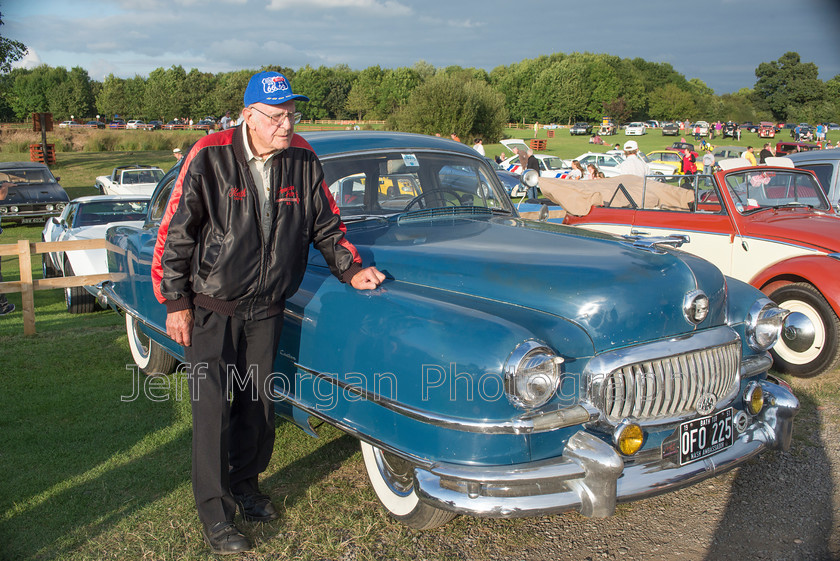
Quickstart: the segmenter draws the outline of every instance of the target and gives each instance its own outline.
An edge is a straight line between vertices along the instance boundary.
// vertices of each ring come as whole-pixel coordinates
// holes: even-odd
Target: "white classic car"
[[[624,135],[633,135],[640,136],[646,134],[646,124],[641,122],[632,122],[627,124],[624,131]]]
[[[100,176],[96,178],[95,188],[103,195],[130,195],[150,197],[157,183],[163,178],[164,172],[161,168],[143,165],[130,165],[115,168],[110,176]]]
[[[60,216],[49,218],[42,232],[42,240],[48,242],[75,240],[104,239],[106,230],[115,223],[126,223],[138,220],[140,225],[145,218],[149,197],[100,195],[76,198],[67,205]],[[94,249],[51,252],[43,254],[43,278],[66,276],[96,275],[108,273],[106,249]],[[65,288],[65,299],[68,312],[73,313],[91,312],[95,309],[97,289],[93,286]]]

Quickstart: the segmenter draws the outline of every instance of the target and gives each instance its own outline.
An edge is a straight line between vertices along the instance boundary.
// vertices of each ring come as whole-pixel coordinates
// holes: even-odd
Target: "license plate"
[[[714,415],[686,422],[680,425],[680,464],[682,465],[693,462],[714,454],[732,445],[734,441],[733,416],[733,408],[729,408]]]
[[[22,218],[21,221],[22,224],[39,223],[43,223],[47,220],[46,219],[45,217],[33,217],[29,218]]]

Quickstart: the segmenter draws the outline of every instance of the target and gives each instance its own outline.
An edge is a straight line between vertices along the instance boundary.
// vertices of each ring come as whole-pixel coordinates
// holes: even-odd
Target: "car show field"
[[[442,528],[417,534],[388,516],[388,502],[366,481],[378,456],[366,459],[354,437],[327,423],[312,423],[321,439],[312,439],[288,422],[278,426],[278,447],[266,477],[267,488],[286,499],[279,524],[242,526],[258,545],[257,555],[278,558],[327,559],[562,559],[609,558],[635,560],[760,558],[765,559],[828,559],[840,554],[840,525],[835,504],[840,503],[840,446],[832,428],[840,419],[840,372],[834,369],[808,381],[785,376],[800,404],[789,451],[769,451],[724,475],[666,495],[617,505],[613,518],[590,518],[574,514],[539,514],[526,518],[458,517]],[[0,468],[11,475],[0,486],[1,508],[0,531],[24,536],[7,551],[15,558],[99,559],[117,550],[126,558],[164,558],[174,552],[183,559],[206,559],[206,550],[196,534],[189,479],[189,408],[183,376],[145,377],[134,364],[123,317],[108,309],[81,316],[67,315],[61,290],[36,294],[37,337],[23,337],[19,313],[0,320],[0,363],[28,373],[39,385],[16,378],[0,399],[10,431],[9,454],[0,454]],[[92,179],[122,165],[140,163],[167,169],[174,163],[169,150],[119,154],[59,153],[55,171],[71,198],[96,194]],[[454,245],[451,239],[430,239],[433,229],[406,221],[402,227],[391,231],[395,246],[363,246],[383,263],[411,238],[418,256],[424,243]],[[545,153],[563,158],[612,147],[589,145],[586,136],[559,134],[547,139]],[[308,283],[305,302],[296,311],[304,325],[314,325],[307,309],[339,295],[332,287]],[[0,243],[40,239],[42,225],[6,227]],[[637,137],[642,150],[664,149],[671,145],[657,132]],[[463,178],[454,172],[440,174],[459,194],[459,206],[463,206]],[[16,279],[16,260],[3,257],[4,280]],[[753,133],[726,144],[761,146]],[[48,467],[25,478],[21,468],[34,462]],[[696,461],[713,463],[714,450],[701,448]],[[399,328],[390,327],[375,336],[395,342]],[[405,289],[395,285],[385,291],[389,299],[399,298]],[[499,145],[486,145],[489,158],[507,149]],[[32,422],[49,427],[49,439],[41,436]],[[484,233],[468,232],[474,250]],[[435,289],[411,298],[428,303]],[[522,130],[511,129],[507,136],[527,139]],[[349,218],[356,209],[348,201],[342,213]],[[74,442],[73,455],[57,444]],[[40,261],[32,264],[35,276],[41,275]],[[714,420],[724,426],[731,422],[725,415]],[[486,323],[475,336],[488,337]],[[396,442],[387,440],[390,452],[398,448]],[[429,453],[412,448],[412,457]],[[484,219],[470,218],[471,225],[482,224]],[[24,357],[41,355],[35,364]],[[784,497],[775,492],[783,481]],[[397,260],[388,269],[400,272]],[[77,403],[86,403],[80,418]],[[686,433],[699,428],[685,423]],[[742,528],[754,529],[745,538]],[[373,439],[382,446],[387,437]]]

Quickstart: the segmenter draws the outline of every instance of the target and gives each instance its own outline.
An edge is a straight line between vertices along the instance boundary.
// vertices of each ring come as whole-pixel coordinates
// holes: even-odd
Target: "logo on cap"
[[[289,85],[284,76],[272,76],[270,77],[265,77],[262,81],[264,93],[269,94],[281,91],[289,90]]]

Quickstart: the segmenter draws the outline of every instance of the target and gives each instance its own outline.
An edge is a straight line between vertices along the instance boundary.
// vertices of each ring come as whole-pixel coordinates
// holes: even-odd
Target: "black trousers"
[[[192,482],[195,501],[200,519],[206,525],[233,520],[237,509],[233,495],[259,492],[258,477],[267,467],[274,447],[275,432],[273,403],[269,396],[272,369],[282,326],[283,314],[262,320],[241,320],[196,307],[191,347],[186,348],[185,357],[188,363],[193,427],[192,452]]]

